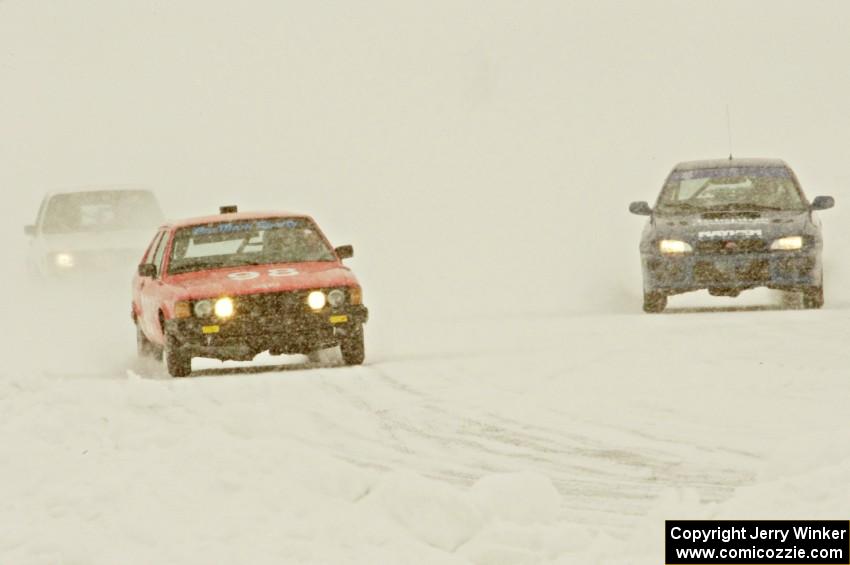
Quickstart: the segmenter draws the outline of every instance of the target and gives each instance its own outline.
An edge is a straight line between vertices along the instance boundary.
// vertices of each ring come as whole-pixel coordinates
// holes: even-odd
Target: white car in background
[[[30,238],[28,260],[30,273],[47,277],[60,277],[73,274],[104,274],[117,273],[131,275],[149,240],[151,231],[161,224],[164,218],[156,198],[150,190],[139,188],[111,187],[94,187],[74,191],[49,193],[44,197],[34,224],[25,227],[25,232]]]

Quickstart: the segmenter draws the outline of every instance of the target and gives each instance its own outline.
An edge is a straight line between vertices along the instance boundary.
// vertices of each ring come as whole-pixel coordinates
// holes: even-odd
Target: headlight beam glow
[[[692,247],[687,242],[676,240],[661,240],[659,243],[659,249],[662,254],[680,254],[692,252]]]
[[[326,301],[326,297],[325,293],[321,291],[316,290],[309,293],[307,300],[308,305],[311,309],[316,311],[320,310],[325,307]]]
[[[56,266],[62,268],[73,268],[75,264],[74,256],[69,253],[59,253],[54,256],[54,261]]]
[[[803,240],[802,236],[788,236],[790,237],[785,237],[775,240],[771,245],[771,250],[783,250],[787,251],[792,250],[800,250],[803,246]]]
[[[222,318],[227,318],[231,317],[234,313],[234,304],[232,299],[228,297],[222,297],[215,302],[214,311],[217,317]]]

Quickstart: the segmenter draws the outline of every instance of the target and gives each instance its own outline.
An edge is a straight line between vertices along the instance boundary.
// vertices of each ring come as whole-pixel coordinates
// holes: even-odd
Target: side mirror
[[[825,210],[834,207],[835,203],[834,198],[830,196],[817,196],[813,201],[810,207],[812,211],[819,210]]]
[[[143,277],[155,277],[157,273],[156,265],[148,263],[145,263],[138,265],[138,274]]]
[[[24,226],[24,233],[28,236],[35,236],[36,234],[36,226],[34,225],[28,225]]]
[[[632,202],[629,206],[629,210],[632,214],[641,215],[647,216],[652,214],[652,210],[648,203],[644,201],[638,201],[636,202]]]
[[[346,245],[340,246],[335,248],[335,252],[340,260],[345,259],[353,257],[354,253],[352,245]]]

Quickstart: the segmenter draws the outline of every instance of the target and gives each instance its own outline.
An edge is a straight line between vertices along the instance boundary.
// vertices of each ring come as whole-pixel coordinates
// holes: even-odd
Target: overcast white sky
[[[511,302],[518,310],[540,306],[529,294],[551,296],[556,307],[608,301],[619,293],[637,297],[640,285],[636,247],[642,221],[625,213],[629,200],[654,198],[666,174],[676,161],[727,156],[726,104],[731,108],[735,155],[783,157],[796,169],[809,195],[834,194],[840,205],[850,193],[850,75],[845,68],[850,54],[850,5],[841,2],[645,2],[370,1],[320,2],[176,0],[7,0],[0,3],[0,178],[5,208],[16,212],[3,229],[24,243],[19,227],[30,221],[45,190],[92,183],[141,183],[155,188],[170,216],[206,214],[225,202],[248,208],[281,208],[313,213],[336,243],[355,243],[355,265],[371,299],[389,310],[414,292],[426,303],[470,304],[477,312]],[[823,220],[837,224],[841,209]]]

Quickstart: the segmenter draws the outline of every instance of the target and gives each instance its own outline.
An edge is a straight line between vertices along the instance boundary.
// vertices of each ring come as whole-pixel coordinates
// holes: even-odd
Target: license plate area
[[[733,258],[728,258],[697,262],[694,267],[694,277],[697,282],[704,284],[751,283],[766,282],[770,279],[769,260],[753,260],[749,258]]]

